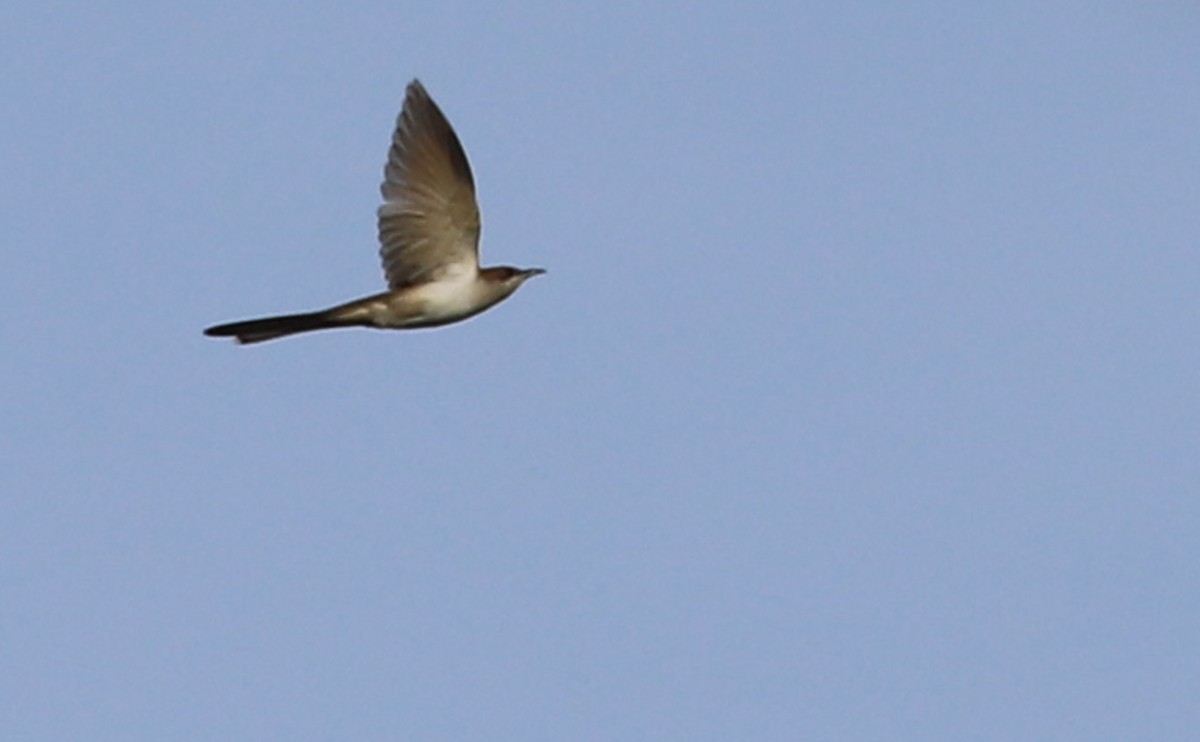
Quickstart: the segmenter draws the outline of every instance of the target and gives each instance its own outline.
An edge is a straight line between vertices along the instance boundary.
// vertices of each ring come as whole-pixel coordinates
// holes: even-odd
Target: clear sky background
[[[0,12],[0,341],[0,740],[854,740],[1194,739],[1200,720],[1200,15],[1193,3],[604,3],[12,2]],[[382,290],[373,217],[392,122],[411,78],[419,76],[459,131],[475,171],[484,220],[483,262],[548,268],[505,304],[466,323],[432,332],[322,332],[247,348],[200,335],[213,322],[316,308]]]

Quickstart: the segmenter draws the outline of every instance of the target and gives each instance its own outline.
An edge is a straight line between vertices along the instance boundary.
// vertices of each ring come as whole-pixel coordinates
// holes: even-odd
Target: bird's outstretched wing
[[[477,270],[480,218],[470,167],[461,144],[446,118],[419,82],[415,80],[407,87],[406,98],[393,135],[381,190],[384,202],[377,212],[382,265],[389,285],[392,290],[433,280],[447,271]]]

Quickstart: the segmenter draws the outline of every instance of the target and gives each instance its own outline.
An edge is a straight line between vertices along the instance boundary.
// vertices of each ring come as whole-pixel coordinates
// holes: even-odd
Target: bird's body
[[[355,326],[396,329],[429,328],[461,321],[488,309],[514,293],[526,279],[545,271],[507,267],[480,268],[478,258],[480,220],[469,163],[453,129],[417,80],[409,84],[404,107],[398,119],[381,189],[385,201],[379,210],[380,252],[390,291],[351,301],[325,310],[229,323],[205,329],[205,335],[236,338],[240,343],[253,343],[313,330]]]

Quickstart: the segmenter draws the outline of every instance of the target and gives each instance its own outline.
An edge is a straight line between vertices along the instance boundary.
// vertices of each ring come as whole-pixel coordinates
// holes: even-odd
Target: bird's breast
[[[488,308],[503,298],[491,283],[483,280],[476,271],[446,272],[437,279],[391,292],[386,299],[387,309],[375,318],[379,326],[408,328],[429,327],[452,323],[472,316]]]

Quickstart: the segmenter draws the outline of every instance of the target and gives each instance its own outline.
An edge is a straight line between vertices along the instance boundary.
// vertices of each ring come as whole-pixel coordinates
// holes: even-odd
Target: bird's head
[[[545,273],[545,269],[537,268],[520,269],[509,266],[501,266],[482,269],[480,274],[481,279],[489,285],[488,293],[491,297],[491,303],[498,302],[511,295],[528,279],[533,276]]]
[[[485,269],[481,272],[486,280],[502,284],[511,287],[511,291],[515,291],[522,283],[531,277],[545,273],[545,269],[537,268],[520,269],[509,266],[502,266]]]
[[[513,281],[522,282],[534,276],[546,273],[545,269],[539,268],[533,268],[521,269],[508,266],[505,266],[498,269],[502,274],[504,279],[508,281]]]

